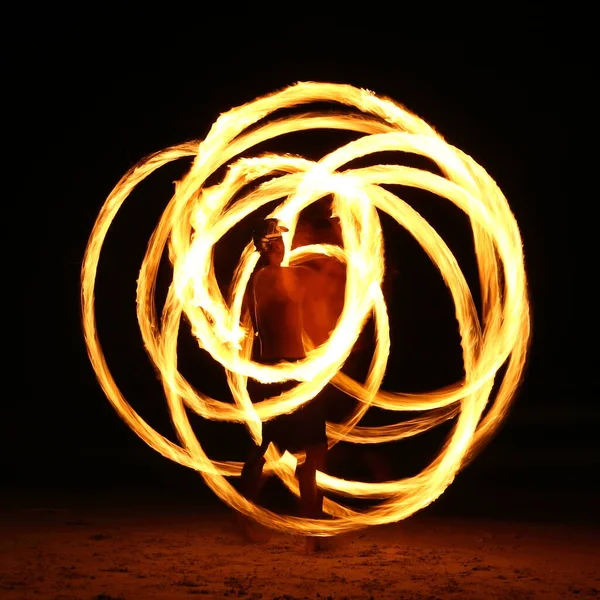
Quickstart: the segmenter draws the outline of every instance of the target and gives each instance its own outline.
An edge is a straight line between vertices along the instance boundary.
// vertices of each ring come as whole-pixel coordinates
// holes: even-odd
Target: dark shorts
[[[263,449],[265,450],[269,443],[273,442],[281,452],[287,450],[293,454],[310,446],[327,443],[326,429],[327,407],[333,386],[327,385],[316,397],[292,413],[278,416],[268,421],[263,424]],[[298,383],[293,380],[279,383],[265,384],[255,383],[250,390],[253,401],[266,399],[280,394],[295,387]],[[281,362],[282,359],[274,362]]]

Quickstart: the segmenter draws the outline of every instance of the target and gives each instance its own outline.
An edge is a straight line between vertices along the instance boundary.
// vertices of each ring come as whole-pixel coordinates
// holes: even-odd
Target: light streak
[[[286,532],[325,536],[404,519],[436,500],[501,425],[521,380],[530,340],[530,315],[525,264],[519,228],[504,195],[485,170],[469,156],[446,142],[431,126],[394,101],[346,84],[301,82],[221,114],[204,140],[180,144],[145,158],[124,175],[106,199],[89,237],[81,274],[82,324],[89,357],[104,393],[122,419],[153,449],[171,460],[198,471],[215,494],[234,509],[271,528]],[[317,480],[322,490],[349,496],[381,499],[376,506],[361,512],[325,496],[324,509],[332,518],[323,520],[280,515],[249,502],[238,493],[228,478],[240,476],[241,462],[210,460],[194,432],[185,411],[190,410],[207,419],[245,423],[254,440],[261,440],[261,422],[297,408],[315,396],[329,381],[361,402],[344,424],[327,423],[330,446],[342,440],[370,444],[413,436],[453,417],[453,428],[438,456],[417,475],[396,481],[373,483],[343,480],[318,472]],[[249,321],[242,322],[242,296],[258,257],[250,241],[241,255],[228,298],[221,294],[212,261],[214,245],[232,228],[267,203],[281,200],[272,215],[288,225],[286,264],[294,264],[323,253],[346,264],[345,304],[337,325],[327,342],[309,352],[306,359],[296,364],[262,365],[250,360],[253,331]],[[121,206],[140,182],[167,163],[192,156],[192,167],[178,183],[152,235],[138,275],[137,316],[147,355],[159,374],[180,446],[156,432],[127,402],[109,370],[97,333],[94,296],[97,268],[106,235]],[[417,395],[380,390],[391,346],[387,312],[381,289],[384,272],[384,245],[377,210],[384,211],[417,240],[439,270],[453,300],[461,341],[465,377],[452,385]],[[469,286],[450,248],[421,215],[381,185],[398,184],[430,191],[436,202],[448,200],[470,217],[481,288],[482,314],[478,316]],[[185,315],[200,346],[224,367],[236,404],[219,401],[195,390],[177,369],[177,333]],[[350,130],[363,135],[316,161],[288,155],[268,155],[235,159],[259,143],[292,132],[314,129]],[[333,209],[341,224],[343,247],[316,244],[289,250],[301,210],[326,195],[333,196]],[[367,320],[373,315],[377,330],[374,357],[364,385],[340,372]],[[352,169],[344,165],[380,150],[408,152],[428,158],[438,166],[442,175],[402,165],[381,165]],[[413,419],[379,428],[358,425],[370,405],[393,411],[429,411]],[[297,380],[298,385],[281,396],[253,404],[245,386],[248,376],[262,382]],[[272,445],[267,452],[266,472],[275,473],[297,495],[294,466],[303,456],[280,455]],[[159,261],[166,250],[173,266],[173,278],[160,319],[153,306]],[[335,103],[347,112],[308,112],[272,119],[279,110],[325,101]],[[207,181],[223,164],[229,168],[219,183],[208,187]],[[265,175],[266,181],[244,194],[244,187]]]

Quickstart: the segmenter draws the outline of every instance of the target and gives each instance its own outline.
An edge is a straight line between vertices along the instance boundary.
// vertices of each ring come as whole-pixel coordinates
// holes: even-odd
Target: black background
[[[8,393],[2,466],[8,491],[41,490],[70,494],[130,490],[210,501],[199,476],[156,455],[123,424],[102,393],[86,355],[80,323],[79,280],[83,252],[96,217],[106,197],[122,175],[140,159],[173,144],[204,137],[221,112],[298,81],[326,81],[353,84],[390,97],[415,112],[484,167],[505,193],[522,232],[533,311],[533,341],[524,381],[507,420],[494,440],[434,506],[470,512],[483,509],[501,515],[510,505],[529,515],[572,514],[572,506],[592,506],[594,490],[590,474],[598,468],[597,409],[590,395],[575,395],[567,372],[571,356],[570,329],[573,268],[570,246],[567,158],[571,133],[561,98],[569,74],[556,57],[562,51],[555,40],[539,38],[500,44],[491,41],[409,40],[395,33],[359,30],[326,30],[321,36],[302,28],[295,33],[222,37],[214,47],[205,39],[185,45],[152,36],[134,43],[116,34],[93,38],[73,30],[70,35],[37,37],[32,54],[10,63],[15,105],[9,127],[20,150],[16,166],[24,173],[16,179],[22,215],[12,234],[18,268],[13,279],[23,291],[22,316],[16,325],[24,371]],[[178,163],[139,187],[120,212],[102,253],[98,284],[98,315],[101,340],[116,381],[129,401],[157,430],[175,440],[160,387],[143,350],[135,319],[135,281],[147,240],[185,167]],[[394,330],[393,368],[386,381],[392,390],[428,389],[452,382],[460,371],[451,305],[439,276],[406,235],[395,230],[388,252],[396,274],[388,299]],[[471,282],[474,271],[464,219],[437,200],[413,197],[414,203],[435,225],[458,256]],[[379,457],[398,475],[414,472],[432,457],[442,438],[440,432],[428,440],[381,450]],[[208,394],[225,394],[222,373],[189,342],[182,342],[182,370]],[[244,432],[195,421],[200,440],[211,455],[244,460]],[[319,156],[335,146],[335,137],[324,130],[287,151]]]

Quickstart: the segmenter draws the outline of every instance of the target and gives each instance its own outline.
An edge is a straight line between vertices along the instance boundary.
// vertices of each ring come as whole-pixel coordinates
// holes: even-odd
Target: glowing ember
[[[203,141],[178,145],[148,157],[128,172],[111,192],[98,217],[89,240],[82,269],[82,320],[87,349],[101,387],[120,416],[146,443],[167,458],[198,471],[215,494],[232,507],[268,527],[290,533],[329,535],[406,518],[438,498],[501,422],[521,380],[530,338],[530,317],[520,230],[504,196],[481,166],[442,139],[428,124],[393,101],[348,85],[309,82],[297,84],[221,114]],[[318,472],[320,489],[354,497],[381,499],[377,506],[361,512],[325,497],[324,510],[333,518],[320,520],[279,515],[245,500],[227,479],[241,474],[241,462],[211,461],[194,434],[185,411],[192,410],[206,419],[245,423],[254,440],[261,440],[261,422],[293,410],[312,398],[330,381],[361,402],[345,424],[327,424],[331,446],[341,440],[364,444],[395,440],[420,433],[453,416],[456,422],[442,451],[428,467],[414,477],[376,484],[338,479]],[[251,323],[242,320],[242,298],[258,257],[250,240],[241,256],[228,299],[221,294],[212,262],[214,245],[235,225],[269,202],[282,200],[272,215],[287,224],[285,264],[292,264],[323,253],[346,263],[345,304],[337,326],[326,343],[310,351],[302,362],[267,366],[250,361],[253,333]],[[94,303],[94,286],[101,248],[114,217],[135,186],[154,171],[173,160],[194,156],[192,167],[177,186],[151,238],[138,276],[137,315],[148,356],[160,375],[181,447],[156,432],[127,403],[108,369],[97,334]],[[377,209],[386,212],[411,233],[438,267],[452,297],[461,338],[465,377],[451,386],[421,394],[403,394],[380,390],[390,349],[387,313],[381,290],[384,268],[384,249]],[[464,276],[445,242],[415,210],[380,184],[398,184],[420,188],[452,202],[471,218],[483,303],[480,319]],[[297,157],[270,154],[233,161],[219,185],[205,185],[215,171],[260,142],[291,132],[314,129],[347,129],[364,135],[314,162]],[[184,314],[200,346],[225,368],[235,404],[218,401],[195,390],[177,369],[177,335]],[[333,211],[340,221],[344,248],[320,244],[289,249],[301,210],[326,195],[333,196]],[[375,355],[364,385],[339,372],[371,314],[377,327]],[[406,166],[380,165],[340,171],[351,160],[379,151],[406,151],[434,160],[444,176]],[[394,411],[427,411],[424,416],[378,429],[356,425],[371,405]],[[266,382],[297,379],[298,385],[282,396],[253,404],[247,392],[247,377]],[[159,263],[167,245],[174,275],[160,321],[155,313],[153,296]],[[299,494],[293,468],[301,456],[281,455],[270,445],[265,472],[275,473],[295,494]],[[326,100],[352,108],[343,113],[310,113],[265,120],[277,110]],[[245,185],[266,176],[266,181],[232,202]]]

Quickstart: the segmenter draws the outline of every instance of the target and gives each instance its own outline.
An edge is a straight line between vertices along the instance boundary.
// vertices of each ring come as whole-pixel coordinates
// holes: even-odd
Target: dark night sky
[[[3,453],[14,486],[26,484],[30,474],[45,472],[44,484],[59,486],[82,479],[89,485],[91,477],[82,475],[86,460],[110,484],[112,475],[125,465],[148,468],[139,478],[180,472],[139,441],[118,418],[103,395],[88,362],[79,322],[79,271],[85,245],[96,216],[109,192],[126,170],[148,154],[185,140],[203,138],[220,112],[297,81],[308,80],[350,83],[395,99],[428,121],[450,142],[474,157],[494,178],[507,197],[521,228],[532,295],[534,337],[525,381],[504,428],[479,459],[480,469],[519,465],[524,472],[597,465],[600,457],[595,435],[599,415],[592,398],[575,396],[568,380],[572,276],[568,206],[563,204],[568,184],[565,166],[570,132],[558,101],[563,75],[550,41],[541,40],[501,48],[494,44],[399,39],[378,33],[340,31],[328,34],[317,46],[297,43],[290,47],[288,35],[241,41],[204,56],[202,43],[196,48],[162,47],[150,38],[137,45],[125,44],[116,51],[114,41],[103,47],[82,37],[47,45],[34,61],[23,60],[15,72],[23,93],[19,131],[27,133],[33,153],[28,160],[26,231],[33,242],[25,255],[30,272],[25,276],[25,313],[19,332],[23,339],[23,392],[13,397],[9,408],[13,413],[5,440],[22,445],[22,454]],[[100,326],[110,366],[129,401],[159,430],[172,437],[160,388],[146,360],[135,325],[135,276],[149,235],[172,190],[171,182],[184,172],[175,168],[135,194],[115,226],[101,272]],[[434,313],[423,314],[421,298],[434,288],[417,266],[403,265],[414,289],[401,301],[394,292],[399,322],[425,327],[428,341],[444,336]],[[415,340],[414,353],[401,354],[422,377],[444,365],[443,351],[431,357]],[[201,380],[218,388],[220,375],[204,371]],[[198,425],[211,448],[211,429]],[[410,319],[400,316],[400,307],[416,311]],[[427,308],[434,312],[438,306],[433,300]],[[455,231],[457,249],[462,234]]]

